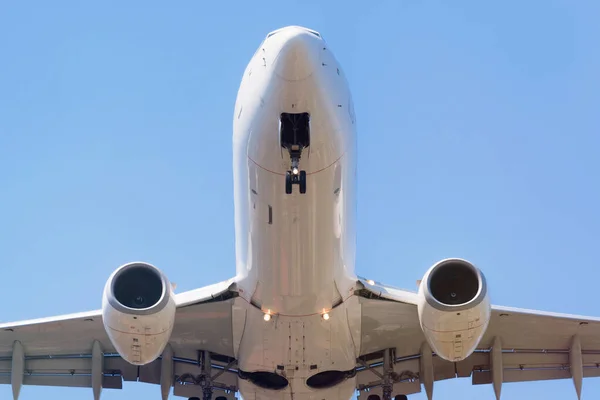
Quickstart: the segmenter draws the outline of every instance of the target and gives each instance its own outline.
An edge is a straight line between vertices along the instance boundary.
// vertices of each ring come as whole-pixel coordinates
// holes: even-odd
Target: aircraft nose
[[[274,66],[276,74],[281,78],[287,81],[300,81],[309,77],[319,65],[320,55],[320,38],[305,30],[297,29],[290,29],[289,32],[281,32],[278,39],[280,48],[279,52],[274,61]]]

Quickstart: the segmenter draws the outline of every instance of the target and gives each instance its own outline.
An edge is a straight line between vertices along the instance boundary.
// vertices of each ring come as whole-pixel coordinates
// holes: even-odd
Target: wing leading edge
[[[451,362],[435,356],[432,352],[421,329],[417,309],[417,293],[391,287],[361,279],[364,289],[360,300],[362,311],[361,369],[358,374],[358,389],[372,389],[361,393],[376,394],[385,368],[385,359],[392,360],[389,365],[397,382],[393,391],[404,394],[420,393],[423,386],[430,399],[433,388],[433,382],[446,379],[471,377],[472,384],[492,384],[499,399],[502,383],[562,379],[572,379],[580,397],[583,377],[600,377],[600,318],[546,312],[497,306],[493,306],[489,326],[478,347],[472,355],[460,362]]]
[[[173,331],[169,344],[160,358],[151,363],[141,366],[132,365],[121,358],[110,341],[103,326],[101,310],[33,320],[0,324],[0,384],[12,384],[14,399],[18,398],[23,385],[78,387],[93,388],[94,398],[99,399],[101,389],[121,389],[124,381],[136,381],[160,385],[163,398],[167,398],[172,386],[174,395],[187,397],[202,396],[202,389],[195,380],[204,371],[213,377],[213,386],[223,392],[218,395],[227,399],[232,398],[237,384],[237,373],[234,360],[233,320],[235,293],[232,289],[233,279],[213,285],[175,295],[177,307]]]

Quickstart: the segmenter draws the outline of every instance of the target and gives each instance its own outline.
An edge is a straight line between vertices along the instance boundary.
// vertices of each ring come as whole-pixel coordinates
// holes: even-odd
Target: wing
[[[492,312],[489,326],[476,351],[468,358],[460,362],[450,362],[431,355],[421,328],[417,311],[417,293],[381,285],[370,281],[360,280],[364,289],[360,290],[362,314],[361,366],[358,375],[359,389],[372,388],[377,392],[383,369],[382,363],[387,351],[394,362],[393,367],[398,383],[393,387],[398,393],[409,394],[420,392],[422,384],[430,393],[434,381],[471,376],[472,384],[493,384],[498,399],[502,383],[572,378],[580,395],[582,378],[600,376],[600,319],[596,318],[496,306],[492,306]],[[427,365],[433,370],[428,383]]]
[[[235,292],[231,290],[232,280],[175,295],[177,308],[172,336],[162,357],[152,363],[139,367],[128,363],[119,356],[107,335],[103,326],[101,310],[14,323],[0,324],[0,384],[13,384],[13,393],[17,399],[22,385],[64,386],[73,387],[92,387],[97,399],[101,388],[120,389],[124,380],[160,384],[164,397],[174,385],[174,394],[187,397],[201,396],[202,392],[195,379],[206,367],[214,379],[214,387],[225,390],[220,396],[233,399],[227,392],[236,390],[237,376],[232,368],[234,349],[233,337],[235,305]]]

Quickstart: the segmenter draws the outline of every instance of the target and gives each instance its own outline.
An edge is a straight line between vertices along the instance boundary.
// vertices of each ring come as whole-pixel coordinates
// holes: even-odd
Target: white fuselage
[[[246,371],[286,371],[291,388],[280,392],[255,390],[252,385],[240,384],[243,398],[289,398],[291,390],[294,398],[312,398],[316,393],[304,386],[304,380],[315,373],[330,370],[349,370],[354,368],[359,344],[348,320],[348,300],[355,290],[355,211],[356,139],[354,110],[348,84],[340,67],[327,45],[317,33],[300,27],[287,27],[270,34],[255,53],[245,71],[239,90],[234,113],[233,154],[237,284],[240,295],[249,305],[245,325],[239,337],[240,344],[237,356],[240,369]],[[297,184],[290,195],[285,192],[285,174],[291,167],[290,155],[280,145],[280,114],[310,113],[310,146],[303,151],[299,167],[306,172],[306,193],[300,194]],[[337,386],[331,398],[350,397],[354,388],[354,379]],[[264,313],[273,314],[273,320],[268,324],[260,317]],[[293,341],[303,341],[302,350],[294,349]],[[325,311],[331,315],[326,322],[322,317]]]

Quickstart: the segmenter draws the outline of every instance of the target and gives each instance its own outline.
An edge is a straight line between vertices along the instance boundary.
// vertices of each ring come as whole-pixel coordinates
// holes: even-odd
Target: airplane
[[[290,26],[270,32],[256,51],[243,74],[233,115],[233,161],[236,273],[230,280],[176,294],[174,286],[160,269],[146,262],[131,262],[117,268],[106,281],[99,310],[41,319],[0,324],[0,383],[12,385],[13,399],[19,398],[24,385],[89,387],[95,400],[99,399],[103,389],[122,389],[123,382],[140,382],[157,385],[163,400],[171,395],[196,400],[230,400],[239,395],[246,400],[351,399],[356,393],[361,400],[405,400],[410,395],[424,391],[428,399],[433,399],[434,382],[454,378],[471,378],[473,385],[490,384],[496,399],[500,399],[503,383],[570,378],[580,399],[583,377],[600,377],[600,318],[544,312],[491,305],[486,278],[480,268],[462,258],[446,258],[428,269],[413,292],[355,275],[356,211],[356,118],[349,84],[338,61],[319,32],[299,26]]]

